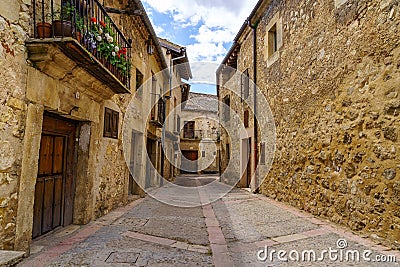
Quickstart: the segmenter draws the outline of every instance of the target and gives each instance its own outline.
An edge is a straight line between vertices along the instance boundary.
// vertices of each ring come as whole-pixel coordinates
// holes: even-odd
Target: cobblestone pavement
[[[17,266],[400,266],[393,262],[379,263],[374,260],[393,255],[400,261],[399,251],[391,251],[368,240],[342,230],[331,224],[283,204],[259,195],[255,195],[243,190],[234,189],[221,199],[209,205],[191,208],[181,208],[164,204],[150,197],[136,200],[124,207],[116,210],[103,217],[84,226],[69,226],[33,242],[31,249],[31,255]],[[185,186],[203,185],[215,181],[217,177],[209,176],[188,176],[180,176],[175,183]],[[193,198],[205,202],[216,193],[199,186]],[[357,253],[360,253],[360,262],[353,261],[353,257],[357,258]],[[372,261],[363,261],[363,255]],[[321,255],[325,256],[323,261],[313,261],[321,259]],[[279,249],[281,254],[279,260],[278,253]]]

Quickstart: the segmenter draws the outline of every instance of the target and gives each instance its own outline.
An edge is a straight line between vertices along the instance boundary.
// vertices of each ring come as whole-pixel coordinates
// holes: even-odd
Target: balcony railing
[[[185,139],[200,140],[201,140],[203,135],[202,130],[183,130],[181,133],[181,138]]]
[[[216,141],[216,142],[220,141],[220,134],[221,133],[217,132],[198,130],[183,130],[181,133],[181,137],[182,139],[201,140],[207,140]]]
[[[80,61],[81,64],[93,64],[94,58],[108,70],[124,86],[128,89],[130,88],[130,76],[131,40],[128,41],[107,13],[98,0],[33,0],[34,38],[50,41],[49,39],[66,40],[73,39],[93,57],[88,62],[80,59],[81,54],[76,54],[78,49],[69,49],[67,56],[73,59]],[[102,74],[97,74],[97,78],[105,80]],[[89,71],[92,75],[96,72],[95,70]]]

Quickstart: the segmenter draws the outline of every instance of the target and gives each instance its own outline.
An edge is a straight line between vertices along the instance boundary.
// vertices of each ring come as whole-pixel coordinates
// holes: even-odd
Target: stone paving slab
[[[354,262],[325,259],[321,261],[305,261],[283,260],[277,257],[277,251],[289,252],[294,250],[300,252],[312,250],[319,252],[324,249],[337,249],[339,239],[348,245],[341,250],[372,250],[371,258],[383,254],[396,255],[399,262],[400,256],[397,252],[376,244],[369,240],[355,235],[328,222],[315,218],[311,215],[265,197],[241,190],[235,189],[221,199],[210,204],[193,208],[181,208],[164,204],[149,197],[137,201],[115,211],[85,226],[67,228],[35,242],[32,247],[37,249],[37,253],[26,259],[19,266],[171,266],[346,266],[400,266],[396,263]],[[197,192],[193,199],[197,198],[202,203],[208,203],[209,198],[215,197],[217,190],[208,191],[203,187],[191,187]],[[203,185],[192,176],[189,181],[180,182]],[[275,250],[271,257],[263,260],[261,256],[272,251]]]
[[[299,251],[310,250],[320,252],[324,249],[338,249],[337,245],[338,239],[345,240],[348,246],[342,250],[346,256],[347,247],[350,251],[349,258],[353,250],[372,250],[371,258],[385,254],[397,256],[397,261],[400,259],[396,251],[385,251],[389,248],[380,247],[372,242],[345,231],[340,230],[330,223],[315,218],[311,215],[266,198],[246,192],[242,190],[236,190],[239,192],[231,192],[220,201],[213,203],[214,210],[227,242],[228,249],[235,266],[399,266],[397,262],[380,263],[375,262],[351,261],[325,259],[321,261],[306,262],[302,261],[279,260],[276,255],[279,250],[289,252],[293,250]],[[275,250],[272,260],[268,259],[264,261],[258,259],[257,253],[265,248],[269,251]]]

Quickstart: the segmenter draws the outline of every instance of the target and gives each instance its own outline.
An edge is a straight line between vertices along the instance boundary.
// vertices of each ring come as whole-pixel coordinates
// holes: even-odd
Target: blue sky
[[[142,0],[148,14],[153,24],[154,29],[159,37],[165,38],[177,44],[187,47],[188,56],[191,63],[202,62],[214,63],[211,66],[216,68],[223,59],[229,49],[236,34],[247,17],[255,5],[258,0],[185,0],[181,1],[171,0]],[[192,91],[208,93],[215,93],[215,85],[200,84],[196,82],[196,78],[200,75],[192,68],[194,79],[194,83],[192,83]],[[215,74],[210,71],[209,80],[215,81]]]

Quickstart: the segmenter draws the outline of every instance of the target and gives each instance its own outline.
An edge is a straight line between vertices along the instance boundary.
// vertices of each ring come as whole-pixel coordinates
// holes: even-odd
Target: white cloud
[[[164,32],[164,30],[161,26],[155,25],[153,23],[153,27],[156,34],[159,35]]]
[[[143,0],[155,11],[165,14],[171,15],[174,22],[183,28],[199,26],[198,32],[190,36],[195,40],[195,43],[188,45],[188,55],[191,61],[208,61],[220,63],[227,52],[223,45],[231,42],[247,17],[255,5],[258,0],[187,0],[183,1],[169,0]]]

